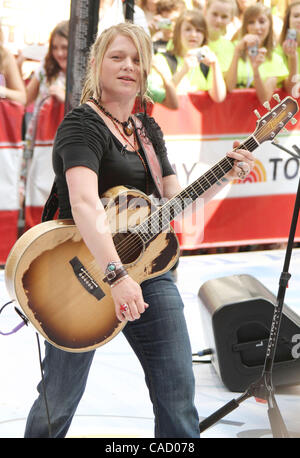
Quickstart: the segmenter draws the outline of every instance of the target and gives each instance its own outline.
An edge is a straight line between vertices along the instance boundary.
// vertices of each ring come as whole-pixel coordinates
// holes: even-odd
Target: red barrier
[[[42,211],[52,186],[54,175],[52,165],[52,149],[53,143],[57,129],[64,116],[64,103],[60,102],[54,97],[49,97],[44,103],[41,108],[37,120],[37,128],[33,156],[29,164],[25,200],[25,230],[41,222]]]
[[[11,248],[17,239],[18,233],[18,220],[20,203],[19,196],[19,182],[23,148],[22,145],[22,123],[24,112],[24,107],[16,102],[11,102],[5,99],[0,99],[0,155],[1,159],[0,176],[0,264],[4,264]]]
[[[175,224],[182,249],[193,249],[201,247],[237,245],[286,241],[288,236],[292,212],[299,174],[299,162],[267,141],[254,152],[257,159],[254,171],[245,183],[235,182],[228,186],[226,190],[207,204],[204,210],[204,220],[199,226],[185,227],[190,230],[180,233],[180,225]],[[183,186],[190,184],[206,170],[211,167],[230,150],[234,139],[243,140],[255,130],[257,119],[253,112],[256,108],[263,115],[267,110],[260,104],[253,89],[247,90],[235,90],[220,104],[215,104],[205,92],[180,97],[180,109],[175,112],[156,104],[152,114],[160,125],[165,135],[170,159],[176,170]],[[278,136],[280,143],[293,151],[291,146],[297,143],[300,129],[300,117],[296,114],[297,124],[287,126],[289,133]],[[300,240],[300,226],[297,227],[296,240]],[[287,94],[282,91],[278,92],[282,100]],[[274,101],[271,106],[278,103]]]
[[[245,182],[234,181],[225,190],[205,206],[203,221],[195,227],[184,226],[184,232],[180,232],[180,225],[175,223],[182,250],[210,246],[219,246],[274,242],[287,240],[292,208],[297,183],[299,165],[297,161],[268,142],[260,146],[255,153],[257,159],[254,171]],[[252,113],[257,108],[263,115],[266,111],[259,102],[253,89],[235,91],[227,96],[226,100],[219,104],[214,103],[206,93],[189,94],[188,96],[180,96],[180,109],[175,111],[169,110],[158,103],[153,107],[152,114],[164,132],[170,159],[175,168],[182,186],[185,187],[224,156],[231,149],[234,138],[242,141],[255,130],[257,117]],[[26,225],[30,226],[39,222],[43,205],[48,195],[53,179],[51,163],[52,144],[56,130],[63,117],[63,104],[58,104],[54,99],[46,102],[40,114],[34,158],[36,162],[35,172],[31,187],[32,195],[27,201],[26,212]],[[287,126],[291,133],[279,135],[281,143],[290,148],[297,140],[300,130],[299,115],[295,126]],[[300,233],[298,228],[295,239],[299,241]],[[279,90],[279,94],[282,99],[286,95]],[[45,179],[45,170],[49,176]],[[204,237],[202,229],[204,224]]]

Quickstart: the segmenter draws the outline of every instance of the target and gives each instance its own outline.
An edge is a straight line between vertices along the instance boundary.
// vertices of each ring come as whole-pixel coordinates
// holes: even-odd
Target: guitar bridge
[[[103,291],[77,257],[75,257],[69,261],[72,267],[76,277],[80,283],[85,289],[89,293],[94,296],[97,300],[101,300],[105,295]]]

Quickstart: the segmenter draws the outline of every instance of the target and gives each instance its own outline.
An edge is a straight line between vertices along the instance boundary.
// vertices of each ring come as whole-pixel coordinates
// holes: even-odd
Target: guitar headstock
[[[294,125],[297,121],[292,117],[297,113],[299,109],[298,104],[296,100],[289,96],[280,101],[279,97],[275,95],[274,98],[279,102],[272,110],[267,102],[264,106],[270,110],[270,111],[260,118],[257,122],[257,126],[253,134],[253,135],[259,144],[265,141],[272,140],[277,136],[279,132],[283,130],[288,122],[291,121]],[[259,116],[258,112],[255,114]]]

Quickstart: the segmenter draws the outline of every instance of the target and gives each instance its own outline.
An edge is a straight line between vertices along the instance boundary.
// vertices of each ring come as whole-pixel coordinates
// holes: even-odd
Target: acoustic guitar
[[[5,270],[6,287],[11,298],[17,302],[33,325],[51,344],[66,351],[79,352],[92,350],[108,342],[122,330],[127,322],[119,322],[116,316],[110,288],[105,279],[104,274],[98,266],[93,256],[86,246],[73,220],[52,220],[35,226],[23,234],[14,245],[7,259]],[[103,195],[107,203],[105,207],[117,251],[130,276],[138,283],[166,272],[174,265],[179,255],[179,243],[170,222],[188,206],[225,175],[233,166],[233,159],[224,157],[198,179],[160,207],[154,205],[151,199],[140,191],[120,186],[112,188]],[[297,102],[292,97],[286,97],[271,110],[258,120],[255,131],[239,147],[253,152],[262,142],[273,139],[293,117],[298,110]]]

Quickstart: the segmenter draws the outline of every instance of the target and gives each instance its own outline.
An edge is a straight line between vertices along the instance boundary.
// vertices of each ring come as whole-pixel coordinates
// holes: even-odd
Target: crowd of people
[[[300,2],[294,0],[280,10],[276,3],[270,7],[259,1],[253,0],[204,0],[200,1],[176,0],[137,0],[134,9],[134,23],[143,27],[150,36],[153,43],[153,56],[152,67],[148,80],[148,91],[154,103],[160,103],[171,109],[179,108],[177,95],[206,90],[214,102],[222,102],[231,91],[238,88],[255,88],[259,102],[269,101],[276,88],[283,88],[292,95],[294,87],[298,87],[300,36]],[[38,69],[32,73],[29,81],[22,81],[22,52],[14,59],[12,54],[4,47],[0,36],[1,75],[0,84],[0,96],[30,106],[34,101],[37,106],[48,95],[53,95],[60,100],[64,100],[65,81],[68,41],[68,21],[63,21],[56,26],[50,36],[48,52]],[[102,0],[100,4],[98,34],[110,26],[125,21],[125,3],[120,0]]]
[[[223,102],[229,93],[236,89],[254,88],[259,102],[269,101],[276,90],[282,88],[294,97],[298,97],[300,66],[300,1],[292,0],[288,5],[275,1],[270,7],[259,1],[253,0],[135,0],[133,22],[142,27],[151,38],[153,49],[152,65],[148,77],[148,94],[154,103],[159,103],[172,110],[178,109],[180,105],[180,96],[192,92],[205,91],[215,103]],[[48,51],[38,66],[25,82],[22,65],[24,60],[21,51],[16,58],[4,47],[0,34],[0,97],[8,99],[25,105],[24,130],[25,146],[28,158],[33,153],[35,129],[39,111],[43,103],[49,96],[53,96],[63,103],[65,99],[69,25],[69,21],[61,21],[50,34]],[[101,0],[99,12],[98,35],[110,26],[125,21],[125,13],[126,3],[121,0]]]

